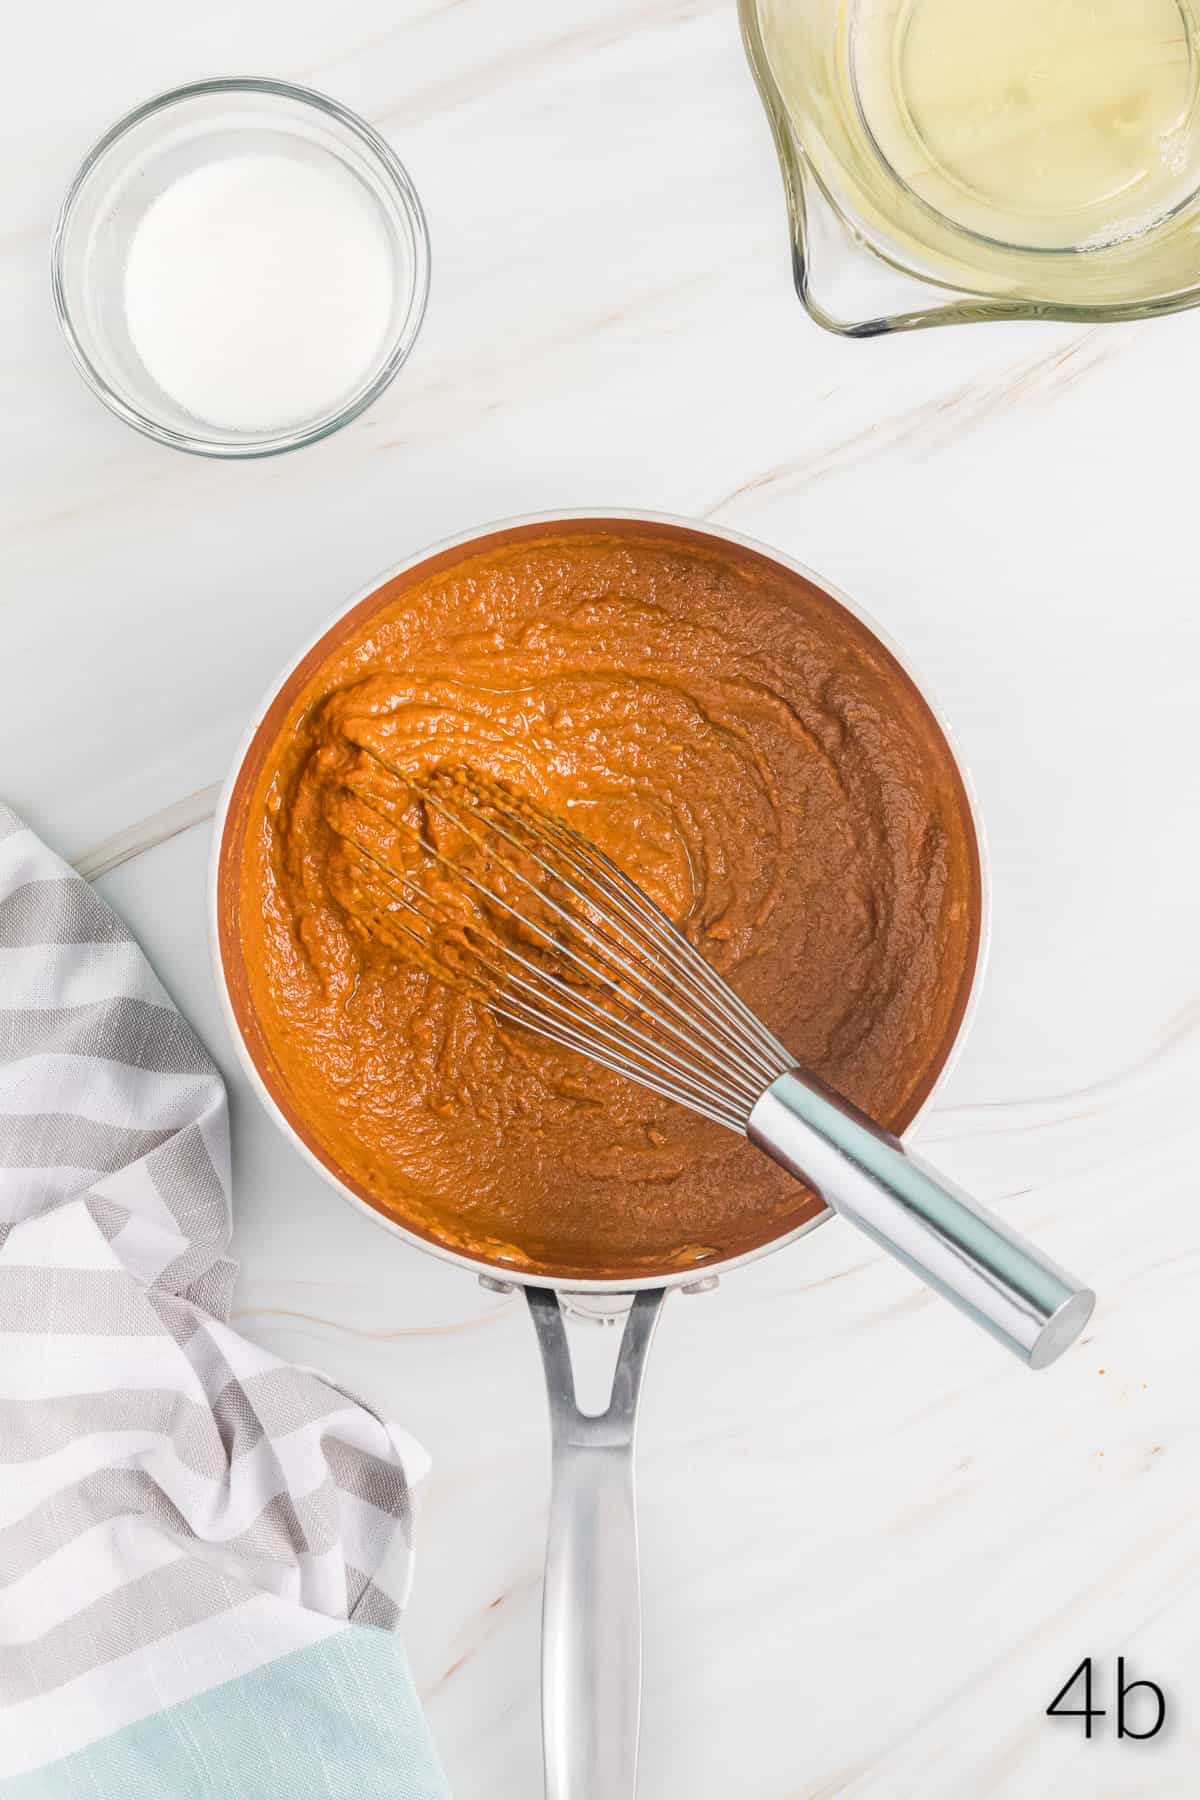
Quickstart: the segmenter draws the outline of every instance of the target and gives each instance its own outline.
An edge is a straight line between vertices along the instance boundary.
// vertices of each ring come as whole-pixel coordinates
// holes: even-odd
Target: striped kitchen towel
[[[316,1373],[284,1364],[230,1330],[229,1165],[225,1093],[212,1061],[167,997],[122,922],[13,815],[0,805],[0,1794],[18,1800],[444,1800],[447,1793],[394,1626],[410,1575],[410,1484],[427,1466],[419,1446]]]

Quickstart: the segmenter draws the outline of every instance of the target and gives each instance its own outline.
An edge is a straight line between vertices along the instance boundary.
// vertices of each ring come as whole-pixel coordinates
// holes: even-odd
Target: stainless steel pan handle
[[[538,1337],[549,1395],[552,1439],[552,1482],[543,1603],[542,1716],[547,1800],[635,1800],[641,1689],[641,1620],[633,1456],[637,1406],[643,1369],[664,1296],[662,1288],[636,1294],[625,1324],[608,1407],[601,1415],[587,1415],[578,1408],[569,1347],[557,1295],[547,1289],[529,1288],[526,1295]]]

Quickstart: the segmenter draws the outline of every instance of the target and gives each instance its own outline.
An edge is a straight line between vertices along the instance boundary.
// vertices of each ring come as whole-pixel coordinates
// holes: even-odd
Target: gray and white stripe
[[[420,1447],[318,1375],[284,1365],[233,1333],[227,1323],[232,1282],[228,1132],[223,1087],[209,1056],[163,990],[121,921],[7,809],[0,805],[0,1703],[11,1723],[0,1731],[0,1773],[30,1766],[35,1742],[66,1753],[154,1709],[153,1685],[114,1683],[113,1668],[146,1669],[150,1650],[184,1691],[199,1692],[247,1666],[249,1617],[266,1660],[348,1621],[391,1629],[407,1592],[411,1547],[410,1480],[426,1466]],[[47,1729],[57,1692],[71,1685],[62,1734]]]

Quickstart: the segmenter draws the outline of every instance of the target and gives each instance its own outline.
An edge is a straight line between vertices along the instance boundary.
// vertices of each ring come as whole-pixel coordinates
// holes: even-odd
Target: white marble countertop
[[[996,904],[992,964],[970,1045],[918,1135],[947,1169],[1096,1283],[1102,1303],[1084,1344],[1049,1374],[1032,1379],[838,1224],[732,1278],[714,1296],[670,1301],[647,1379],[639,1471],[646,1620],[644,1800],[1107,1800],[1194,1795],[1200,1746],[1200,1429],[1196,1416],[1198,1032],[1196,722],[1200,691],[1193,402],[1200,315],[1120,327],[992,326],[846,345],[809,324],[790,292],[779,176],[740,49],[733,0],[356,0],[212,0],[202,8],[127,0],[120,7],[25,8],[11,20],[0,180],[0,312],[3,364],[0,792],[101,882],[223,1063],[234,1099],[240,1328],[358,1388],[418,1432],[433,1454],[406,1642],[459,1800],[530,1800],[539,1791],[538,1608],[548,1475],[545,1410],[532,1334],[521,1305],[382,1235],[338,1203],[276,1135],[239,1076],[217,1015],[204,942],[205,819],[251,707],[296,643],[377,570],[438,537],[518,511],[625,504],[714,518],[793,553],[851,592],[898,638],[944,703],[976,777],[990,841]],[[429,318],[410,365],[375,409],[328,443],[273,462],[224,466],[163,451],[112,420],[81,384],[58,337],[47,290],[47,236],[63,188],[90,140],[132,103],[175,82],[217,73],[277,74],[323,88],[376,122],[407,163],[430,213],[434,272]],[[1042,1714],[1087,1653],[1165,1686],[1173,1722],[1152,1744],[1120,1743]]]

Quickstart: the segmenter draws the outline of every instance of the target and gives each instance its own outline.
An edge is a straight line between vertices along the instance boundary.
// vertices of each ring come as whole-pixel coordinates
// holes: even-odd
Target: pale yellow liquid
[[[1189,0],[850,0],[844,18],[843,56],[849,131],[895,182],[933,216],[992,244],[1036,252],[1097,250],[1134,239],[1184,208],[1200,188],[1196,25]]]

